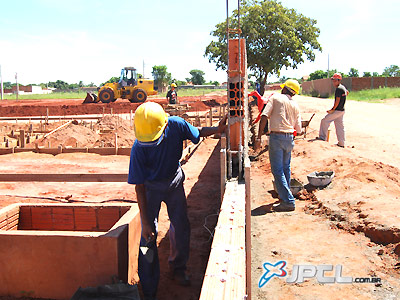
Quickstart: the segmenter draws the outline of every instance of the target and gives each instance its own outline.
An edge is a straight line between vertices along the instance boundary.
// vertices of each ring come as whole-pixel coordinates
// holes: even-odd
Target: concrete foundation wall
[[[97,286],[111,283],[111,277],[116,276],[125,282],[135,282],[137,278],[137,259],[140,234],[140,219],[137,206],[120,205],[116,204],[108,205],[76,204],[44,204],[36,205],[16,204],[0,210],[0,264],[0,295],[9,295],[19,297],[27,294],[32,297],[62,299],[69,299],[79,287]]]

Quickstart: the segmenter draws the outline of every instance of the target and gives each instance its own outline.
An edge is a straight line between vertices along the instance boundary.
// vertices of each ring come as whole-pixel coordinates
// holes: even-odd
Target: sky
[[[190,77],[189,70],[198,69],[203,71],[205,80],[223,82],[227,79],[226,71],[216,70],[216,66],[204,56],[205,48],[214,39],[211,34],[217,24],[226,20],[226,0],[206,0],[198,1],[176,0],[153,0],[149,1],[127,0],[114,1],[102,0],[70,0],[66,1],[44,0],[20,0],[16,1],[0,0],[0,63],[3,82],[14,81],[17,72],[19,84],[36,84],[59,80],[74,83],[81,81],[85,84],[93,83],[98,85],[114,76],[119,77],[121,69],[126,66],[133,66],[147,78],[151,78],[152,66],[166,65],[173,78],[180,80]],[[337,0],[333,1],[309,0],[280,0],[283,6],[294,9],[307,17],[315,19],[320,30],[319,42],[322,47],[322,52],[315,52],[316,58],[314,62],[305,61],[295,69],[282,69],[280,75],[292,78],[299,78],[320,69],[327,70],[329,57],[329,68],[348,73],[351,67],[358,69],[361,75],[365,72],[375,72],[382,73],[385,67],[392,65],[400,65],[400,42],[398,30],[400,26],[400,0]],[[229,15],[237,6],[237,1],[228,0]],[[277,76],[269,76],[268,81],[275,81]]]

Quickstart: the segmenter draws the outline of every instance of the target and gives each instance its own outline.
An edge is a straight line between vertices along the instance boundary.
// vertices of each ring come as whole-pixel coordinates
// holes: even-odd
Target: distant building
[[[23,94],[49,94],[53,92],[54,88],[50,88],[44,89],[43,90],[41,86],[28,85],[28,86],[19,85],[18,90],[18,94],[22,95]],[[10,89],[4,89],[4,94],[16,94],[17,92],[17,86],[15,85]]]

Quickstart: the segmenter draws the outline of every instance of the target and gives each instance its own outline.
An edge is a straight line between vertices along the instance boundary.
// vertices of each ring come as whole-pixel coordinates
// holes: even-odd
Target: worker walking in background
[[[326,141],[329,127],[332,121],[335,123],[335,126],[338,143],[337,146],[344,148],[345,144],[345,135],[344,122],[343,120],[345,111],[344,106],[345,106],[346,98],[349,92],[347,90],[344,85],[341,84],[342,76],[340,73],[335,73],[331,78],[334,87],[336,88],[335,93],[335,101],[332,108],[326,112],[328,113],[321,121],[320,126],[319,135],[317,139]]]
[[[172,83],[171,86],[171,88],[167,93],[166,97],[170,105],[171,104],[178,104],[177,97],[177,91],[175,90],[177,86],[175,83]]]
[[[271,170],[274,177],[275,186],[281,201],[279,204],[273,206],[274,211],[295,211],[295,200],[290,188],[291,171],[290,167],[291,159],[291,152],[294,146],[294,133],[302,134],[301,119],[299,108],[297,102],[291,98],[295,95],[299,93],[300,85],[296,80],[290,79],[280,86],[282,89],[281,94],[273,94],[269,99],[262,112],[259,128],[255,146],[257,151],[261,143],[261,138],[267,119],[270,121],[269,157],[271,166]]]
[[[146,300],[155,299],[160,276],[160,268],[156,242],[157,236],[157,225],[161,202],[166,204],[170,221],[169,235],[170,241],[170,254],[168,260],[172,277],[180,285],[186,286],[190,285],[190,279],[186,272],[186,265],[189,257],[190,239],[190,225],[188,220],[186,198],[183,184],[185,176],[179,162],[182,155],[183,141],[188,139],[197,144],[201,137],[224,132],[226,125],[226,116],[220,121],[218,127],[204,127],[198,128],[191,125],[182,118],[175,116],[169,117],[158,103],[146,102],[138,107],[135,113],[134,124],[136,139],[131,151],[128,183],[134,184],[139,207],[142,227],[139,256],[138,271],[143,292]]]

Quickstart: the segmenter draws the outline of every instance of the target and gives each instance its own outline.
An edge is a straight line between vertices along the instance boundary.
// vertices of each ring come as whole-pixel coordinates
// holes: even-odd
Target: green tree
[[[186,85],[186,81],[179,80],[174,78],[175,79],[172,79],[170,83],[174,82],[178,87],[182,85]]]
[[[375,77],[380,77],[379,73],[377,72],[373,72],[372,76]]]
[[[197,69],[194,69],[189,72],[189,73],[191,76],[190,81],[195,85],[203,85],[205,82],[204,75],[206,74],[202,71]]]
[[[3,88],[6,89],[11,89],[12,87],[12,83],[10,82],[3,82]]]
[[[108,83],[112,83],[119,82],[120,77],[111,77],[110,79],[105,82],[99,85],[102,86]],[[94,84],[92,83],[93,85],[88,84],[90,85],[86,85],[90,87],[94,86]]]
[[[154,80],[154,84],[158,89],[159,91],[163,91],[169,82],[171,82],[171,73],[169,73],[167,72],[167,68],[165,65],[161,65],[159,66],[153,66],[152,73]]]
[[[56,82],[48,82],[48,86],[51,87],[62,90],[65,90],[69,88],[69,84],[68,83],[61,80],[57,80]]]
[[[389,77],[395,77],[400,76],[400,70],[399,66],[395,65],[390,65],[390,66],[385,68],[382,74],[382,76]]]
[[[349,77],[359,77],[359,71],[356,69],[355,68],[351,68],[348,74]]]
[[[241,0],[240,21],[242,33],[241,37],[246,38],[247,58],[248,67],[260,84],[262,94],[269,74],[275,74],[279,76],[282,68],[297,68],[298,65],[304,62],[304,58],[313,62],[315,58],[314,50],[322,50],[320,45],[317,40],[321,31],[316,26],[316,20],[308,18],[292,9],[284,7],[278,2],[271,0]],[[208,57],[209,61],[216,63],[217,69],[220,68],[226,71],[227,63],[226,21],[216,25],[216,29],[211,34],[219,39],[216,41],[212,41],[206,48],[204,56]],[[229,20],[230,27],[237,28],[237,18],[238,12],[237,9]],[[229,38],[234,38],[238,35],[232,34]]]
[[[318,79],[327,78],[327,72],[322,70],[316,70],[318,71],[314,71],[314,72],[309,74],[309,79],[308,79],[309,81]]]
[[[369,72],[364,72],[363,75],[363,77],[371,77],[371,73]]]

